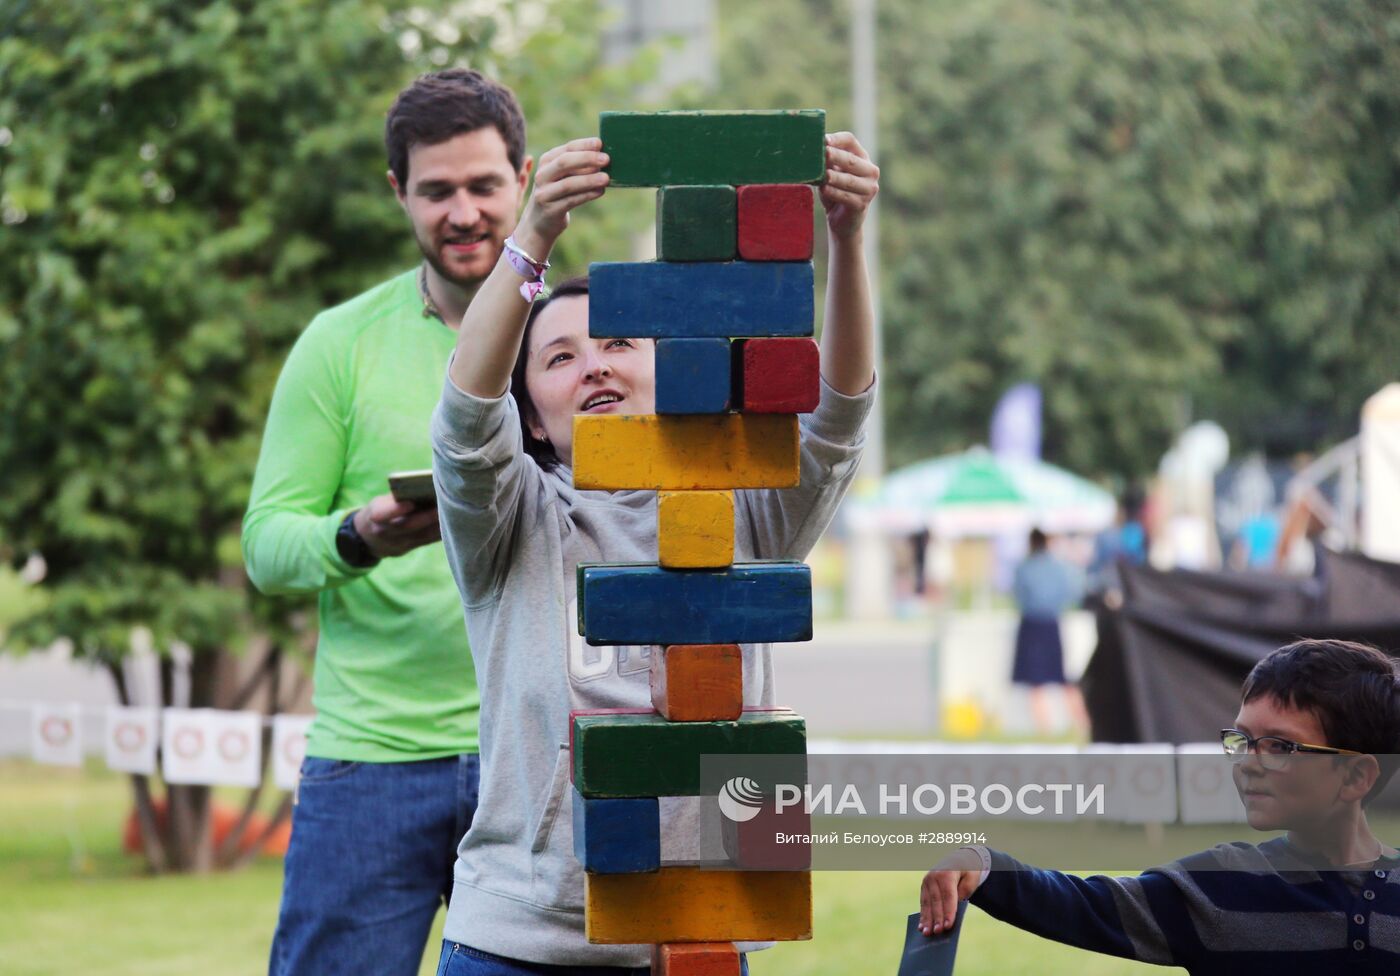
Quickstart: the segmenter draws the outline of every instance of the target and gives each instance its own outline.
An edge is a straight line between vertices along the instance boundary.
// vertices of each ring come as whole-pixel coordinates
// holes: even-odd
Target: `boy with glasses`
[[[1393,776],[1400,737],[1400,674],[1391,658],[1369,646],[1337,640],[1305,640],[1283,647],[1260,661],[1246,678],[1234,727],[1220,732],[1251,827],[1288,833],[1257,845],[1234,841],[1132,877],[1079,877],[1024,865],[1008,855],[982,847],[962,849],[925,876],[921,890],[921,929],[930,936],[950,928],[960,899],[967,899],[995,917],[1046,938],[1100,952],[1156,964],[1182,966],[1193,974],[1400,973],[1400,855],[1373,835],[1364,809]]]

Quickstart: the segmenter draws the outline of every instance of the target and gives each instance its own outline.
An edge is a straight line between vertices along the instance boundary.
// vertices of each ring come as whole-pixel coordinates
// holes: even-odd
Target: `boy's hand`
[[[850,132],[838,132],[826,135],[826,177],[820,188],[820,197],[825,210],[829,232],[837,238],[851,238],[860,232],[866,213],[879,190],[879,168],[870,161],[869,155]]]
[[[574,140],[544,153],[540,158],[532,193],[513,235],[523,250],[537,260],[544,260],[558,238],[567,227],[571,210],[604,194],[610,178],[603,170],[610,158],[602,151],[602,140],[596,136]]]
[[[920,889],[920,930],[927,936],[937,934],[950,928],[956,918],[958,902],[968,899],[981,883],[983,868],[980,856],[974,850],[962,849],[951,854],[925,875]]]

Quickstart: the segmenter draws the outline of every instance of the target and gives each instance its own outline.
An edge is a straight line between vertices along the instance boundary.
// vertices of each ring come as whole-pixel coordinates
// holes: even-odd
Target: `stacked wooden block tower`
[[[603,113],[600,129],[613,187],[657,187],[657,262],[594,264],[590,270],[590,334],[594,337],[650,337],[656,339],[656,415],[578,415],[574,431],[574,482],[579,488],[658,490],[658,564],[583,564],[578,570],[579,628],[588,643],[662,645],[651,661],[652,710],[574,713],[571,720],[575,852],[586,869],[586,930],[590,942],[654,944],[654,974],[724,976],[740,972],[735,941],[804,939],[811,936],[810,854],[797,848],[798,859],[757,859],[766,870],[727,870],[662,863],[658,797],[700,795],[703,755],[806,755],[805,721],[787,709],[744,709],[741,644],[811,639],[811,573],[801,562],[734,562],[734,489],[783,488],[799,484],[798,413],[814,410],[819,395],[818,350],[813,338],[813,190],[825,172],[823,111]],[[731,857],[746,848],[742,824],[725,836]]]

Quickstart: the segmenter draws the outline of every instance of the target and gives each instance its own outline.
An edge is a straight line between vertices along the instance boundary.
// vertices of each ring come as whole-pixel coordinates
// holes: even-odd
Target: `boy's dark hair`
[[[1300,640],[1272,652],[1253,667],[1242,688],[1242,703],[1267,695],[1292,708],[1308,711],[1316,715],[1327,737],[1326,743],[1313,743],[1375,755],[1382,771],[1366,802],[1378,795],[1396,771],[1396,754],[1400,752],[1400,675],[1395,660],[1373,646],[1349,640]]]
[[[553,470],[562,463],[550,444],[533,436],[529,425],[538,420],[537,411],[527,387],[525,377],[531,331],[536,320],[545,308],[554,301],[570,297],[589,295],[589,280],[587,276],[579,276],[567,280],[552,289],[546,297],[539,299],[532,304],[523,330],[520,348],[512,373],[509,390],[517,405],[525,451],[545,471]]]
[[[517,173],[522,169],[525,157],[525,121],[517,99],[510,89],[474,70],[448,69],[422,75],[400,93],[389,110],[385,127],[385,142],[389,166],[402,192],[406,192],[408,184],[409,152],[414,145],[435,145],[460,135],[490,126],[495,126],[505,143],[508,159]]]

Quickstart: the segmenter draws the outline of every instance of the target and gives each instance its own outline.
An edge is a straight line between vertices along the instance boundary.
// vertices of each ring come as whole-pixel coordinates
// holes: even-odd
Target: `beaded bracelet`
[[[520,293],[525,300],[532,303],[545,291],[544,275],[551,265],[546,261],[538,261],[532,258],[517,245],[512,236],[507,238],[504,243],[504,253],[508,262],[514,271],[527,280],[520,286]]]

